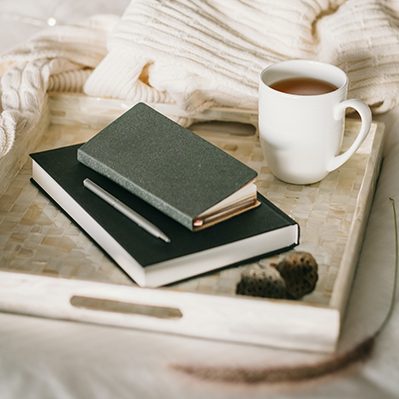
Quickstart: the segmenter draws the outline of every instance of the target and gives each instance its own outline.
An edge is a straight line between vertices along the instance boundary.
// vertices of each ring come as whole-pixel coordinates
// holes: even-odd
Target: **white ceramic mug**
[[[336,169],[348,160],[359,147],[369,132],[372,118],[369,107],[357,99],[345,100],[348,88],[348,77],[342,70],[335,66],[319,62],[307,60],[291,60],[271,65],[262,71],[260,78],[259,97],[259,136],[263,150],[272,173],[278,178],[286,182],[296,184],[308,184],[317,182],[324,178],[328,173]],[[310,95],[289,94],[275,90],[269,86],[281,80],[303,77],[318,79],[332,84],[338,89],[324,94]],[[362,123],[359,133],[350,148],[342,154],[338,155],[341,147],[343,135],[346,108],[353,108],[359,113]]]

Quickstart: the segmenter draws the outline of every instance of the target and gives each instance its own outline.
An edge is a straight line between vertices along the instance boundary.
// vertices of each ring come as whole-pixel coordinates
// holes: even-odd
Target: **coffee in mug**
[[[333,65],[309,60],[290,60],[269,66],[261,73],[259,91],[259,138],[270,170],[279,179],[292,184],[310,184],[320,181],[330,172],[338,168],[350,158],[359,147],[369,132],[371,124],[371,113],[369,107],[357,99],[346,100],[348,85],[348,78],[344,71]],[[358,135],[348,150],[340,154],[345,122],[345,112],[347,108],[353,108],[359,113],[362,122]]]
[[[336,90],[338,88],[330,83],[326,81],[312,78],[304,77],[295,77],[292,78],[280,80],[270,85],[271,88],[278,91],[290,94],[303,95],[318,95],[328,93]]]

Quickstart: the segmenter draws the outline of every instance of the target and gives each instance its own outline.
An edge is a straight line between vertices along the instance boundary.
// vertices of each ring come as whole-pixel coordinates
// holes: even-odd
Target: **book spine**
[[[148,191],[143,189],[132,181],[127,179],[108,166],[92,157],[82,150],[78,149],[77,157],[78,161],[98,173],[108,178],[128,191],[137,196],[157,209],[191,230],[193,230],[193,222],[191,217],[181,212]]]

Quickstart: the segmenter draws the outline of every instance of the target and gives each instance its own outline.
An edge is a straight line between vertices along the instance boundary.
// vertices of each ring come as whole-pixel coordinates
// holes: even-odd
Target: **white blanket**
[[[92,18],[78,26],[57,26],[40,34],[27,44],[0,57],[0,69],[5,72],[1,81],[0,156],[5,155],[12,147],[15,137],[33,126],[39,118],[47,90],[68,91],[83,91],[88,95],[126,99],[138,101],[176,103],[188,112],[195,113],[215,105],[221,105],[256,109],[258,77],[260,71],[269,64],[280,60],[296,58],[318,59],[336,64],[348,72],[350,79],[350,96],[360,98],[371,106],[376,113],[392,109],[397,102],[399,87],[399,2],[392,0],[294,0],[286,1],[264,0],[253,1],[193,0],[133,0],[121,19],[112,16]]]

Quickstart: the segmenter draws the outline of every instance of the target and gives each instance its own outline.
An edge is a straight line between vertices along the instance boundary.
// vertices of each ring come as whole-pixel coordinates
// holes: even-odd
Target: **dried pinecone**
[[[316,285],[318,278],[318,266],[316,261],[310,253],[305,252],[293,251],[287,255],[277,264],[262,265],[258,264],[252,266],[242,273],[241,279],[237,285],[236,290],[237,294],[270,298],[289,299],[299,299],[313,291]]]
[[[285,283],[278,271],[274,267],[267,265],[261,265],[257,264],[242,273],[240,282],[237,284],[236,291],[237,294],[272,298],[286,298],[286,290]]]
[[[282,258],[284,259],[276,265],[276,268],[285,282],[288,295],[292,298],[297,299],[301,298],[305,295],[313,291],[316,285],[318,278],[318,266],[316,260],[310,253],[295,251]]]

